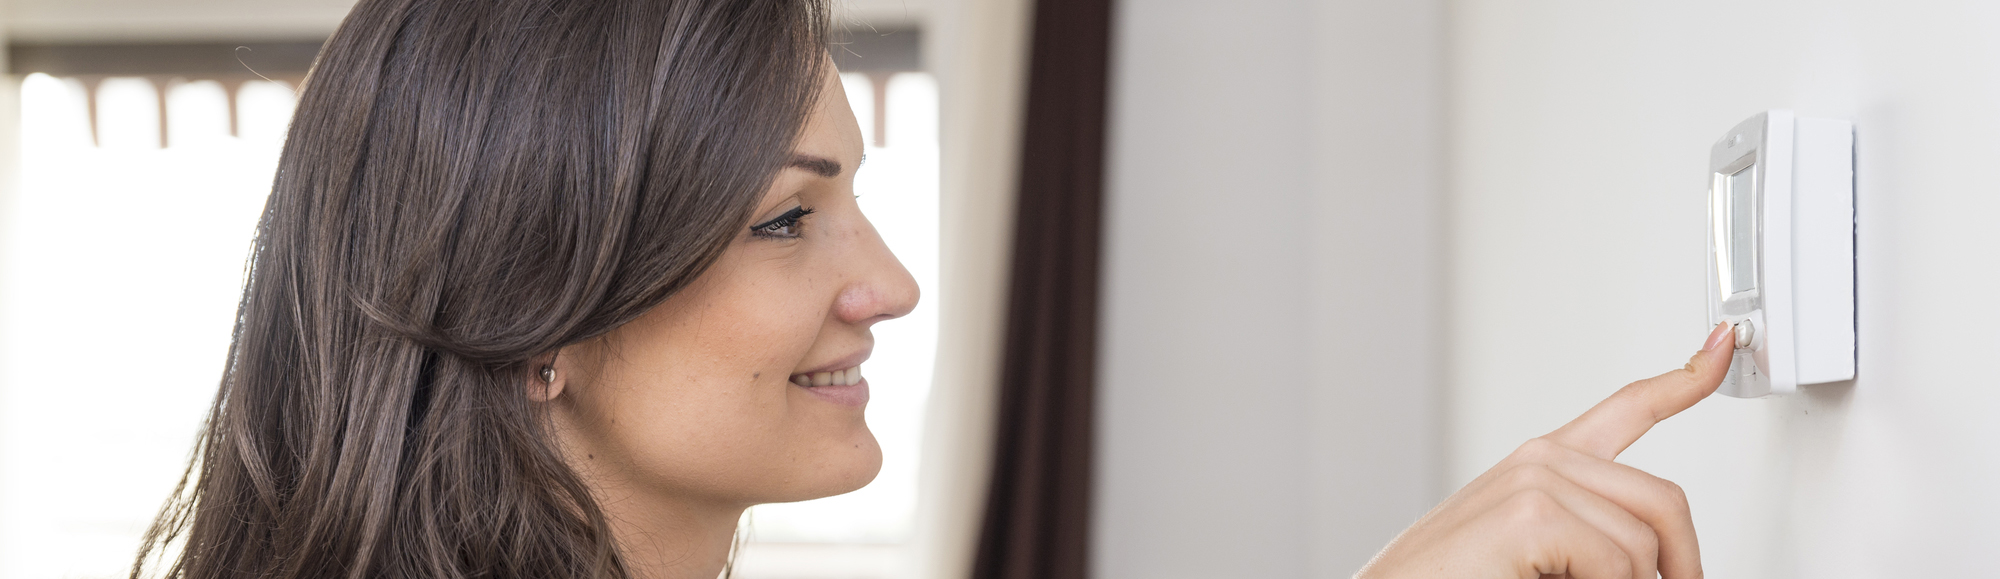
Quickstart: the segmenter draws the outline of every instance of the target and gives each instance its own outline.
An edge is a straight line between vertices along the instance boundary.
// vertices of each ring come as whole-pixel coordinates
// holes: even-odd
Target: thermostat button
[[[1750,320],[1746,319],[1739,322],[1734,326],[1735,342],[1737,348],[1748,348],[1752,343],[1754,336],[1754,326]]]

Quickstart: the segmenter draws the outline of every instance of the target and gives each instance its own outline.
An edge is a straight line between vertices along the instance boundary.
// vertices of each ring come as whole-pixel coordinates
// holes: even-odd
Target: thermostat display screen
[[[1715,186],[1715,212],[1718,254],[1718,280],[1723,298],[1756,289],[1756,210],[1754,178],[1755,164],[1728,175],[1717,175]]]

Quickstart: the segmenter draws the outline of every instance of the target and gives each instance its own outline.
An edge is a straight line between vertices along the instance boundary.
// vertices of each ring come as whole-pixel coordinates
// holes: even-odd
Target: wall
[[[2000,543],[2000,425],[2000,381],[1983,372],[2000,345],[2000,200],[2000,36],[2000,5],[1969,0],[1906,2],[1716,0],[1658,3],[1456,1],[1441,15],[1428,3],[1162,0],[1121,5],[1116,58],[1095,566],[1100,577],[1342,577],[1431,502],[1477,475],[1524,440],[1555,428],[1626,382],[1679,366],[1704,336],[1704,192],[1708,145],[1734,123],[1770,107],[1854,120],[1858,130],[1860,379],[1780,399],[1711,399],[1658,427],[1622,458],[1688,488],[1711,577],[1973,576],[1986,570],[1978,553]]]
[[[1991,418],[2000,401],[1990,360],[2000,349],[2000,198],[2000,39],[2000,4],[1975,0],[1908,2],[1717,0],[1629,2],[1561,1],[1455,2],[1450,20],[1449,373],[1449,487],[1465,483],[1524,439],[1556,427],[1623,383],[1680,365],[1704,335],[1704,184],[1709,144],[1738,121],[1769,107],[1853,120],[1858,132],[1860,378],[1849,384],[1809,387],[1804,395],[1756,400],[1713,398],[1662,425],[1625,455],[1624,461],[1683,484],[1693,504],[1709,577],[1979,576],[1992,573],[1988,553],[2000,539],[2000,422]]]
[[[1119,3],[1116,17],[1109,157],[1093,571],[1098,578],[1346,577],[1439,496],[1438,369],[1440,141],[1441,3],[1428,1],[1154,0]]]

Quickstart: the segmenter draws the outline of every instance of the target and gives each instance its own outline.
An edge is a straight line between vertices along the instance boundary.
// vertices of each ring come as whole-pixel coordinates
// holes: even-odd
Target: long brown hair
[[[688,284],[742,231],[762,193],[790,154],[822,82],[828,18],[824,0],[361,0],[328,43],[305,82],[255,244],[225,373],[186,476],[148,534],[132,575],[206,579],[526,577],[544,579],[627,576],[600,509],[554,447],[544,414],[528,397],[535,359],[628,322]]]

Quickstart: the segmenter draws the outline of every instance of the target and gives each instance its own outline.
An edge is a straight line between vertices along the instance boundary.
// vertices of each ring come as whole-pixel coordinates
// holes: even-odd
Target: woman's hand
[[[1634,578],[1694,579],[1703,576],[1697,541],[1685,495],[1677,485],[1612,460],[1658,422],[1702,400],[1717,388],[1731,361],[1733,347],[1722,343],[1733,334],[1725,323],[1712,331],[1704,346],[1684,368],[1630,384],[1557,431],[1525,443],[1504,460],[1454,494],[1404,532],[1357,575],[1357,579],[1426,578],[1532,578],[1552,576],[1588,579]]]

